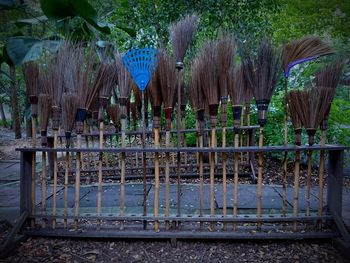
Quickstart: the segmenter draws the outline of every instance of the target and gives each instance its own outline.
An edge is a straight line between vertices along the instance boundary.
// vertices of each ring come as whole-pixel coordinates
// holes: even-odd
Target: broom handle
[[[180,134],[181,126],[181,69],[178,69],[178,75],[177,96],[177,147],[180,148],[181,146],[181,132]],[[177,155],[177,205],[178,203],[177,210],[177,216],[181,216],[181,181],[180,183],[181,175],[181,163],[180,152],[178,152]]]
[[[215,157],[215,153],[211,151],[210,156],[210,198],[210,216],[213,217],[215,216],[214,196],[214,169]],[[213,149],[215,147],[216,129],[214,126],[211,131],[211,143]],[[211,225],[212,229],[214,226],[214,222],[212,222]]]
[[[310,150],[308,151],[308,155],[307,166],[308,164],[307,171],[307,186],[306,199],[307,203],[306,212],[306,216],[310,216],[310,207],[311,189],[311,180],[312,156],[312,151]]]
[[[100,217],[101,215],[102,196],[102,170],[103,158],[103,154],[101,151],[99,154],[99,158],[98,177],[98,191],[97,210],[97,216]],[[104,141],[103,135],[104,129],[104,122],[102,121],[100,121],[99,134],[99,147],[102,151],[103,147]],[[101,222],[100,218],[97,222],[97,226],[99,229]]]
[[[294,177],[294,191],[293,210],[293,215],[294,217],[298,217],[299,207],[299,185],[300,167],[300,151],[296,151],[295,154],[295,158]],[[297,221],[294,221],[293,224],[293,231],[297,231]]]
[[[35,164],[36,166],[36,152],[33,152],[32,157],[32,172],[31,189],[32,187],[31,194],[31,198],[32,204],[31,202],[32,210],[32,214],[36,213],[35,212],[35,196],[36,189],[35,185],[36,169]],[[32,121],[32,147],[35,148],[36,146],[36,128],[35,117],[33,116],[31,117]],[[31,227],[34,227],[35,225],[35,219],[34,217],[31,221]]]
[[[56,213],[56,205],[57,187],[58,168],[57,152],[54,152],[54,156],[53,154],[54,160],[54,176],[53,195],[53,208],[52,213],[53,217],[52,226],[54,230],[56,226],[56,217],[55,219]],[[54,149],[57,149],[58,139],[58,131],[55,130],[54,133]]]
[[[282,200],[283,198],[282,205],[282,210],[283,216],[285,216],[287,204],[286,191],[287,171],[288,153],[286,150],[284,153],[283,169],[282,186]],[[284,146],[287,146],[288,142],[287,138],[288,134],[288,130],[287,121],[288,117],[287,108],[287,102],[288,82],[288,78],[285,78],[285,84],[284,111]]]
[[[64,187],[64,216],[65,214],[64,223],[64,228],[67,228],[67,220],[68,212],[67,214],[68,206],[68,180],[69,172],[70,156],[69,152],[66,152],[66,161],[65,170]]]
[[[168,217],[170,216],[170,164],[169,166],[170,160],[170,156],[169,152],[166,152],[166,161],[165,166],[166,164],[165,171],[165,178],[166,196],[166,207],[165,216]],[[170,135],[171,137],[170,131],[166,131],[166,140],[165,144],[167,149],[170,145]],[[169,221],[166,221],[166,229],[168,230],[170,226],[169,225]]]
[[[159,157],[158,152],[155,152],[155,188],[154,205],[154,209],[155,225],[154,227],[155,231],[159,231],[158,213],[159,205]],[[154,130],[154,143],[156,150],[159,146],[159,130],[160,129],[156,128]]]
[[[120,191],[120,213],[123,218],[125,214],[125,206],[124,202],[125,190],[125,176],[126,166],[125,168],[126,163],[125,156],[126,158],[125,152],[122,152],[121,155],[121,172]],[[125,148],[126,146],[125,138],[126,136],[125,132],[126,130],[126,118],[122,118],[121,121],[121,134],[122,148]],[[123,221],[121,224],[121,229],[123,229],[124,228]]]
[[[238,155],[239,155],[236,151],[234,154],[234,208],[233,213],[234,217],[237,217],[238,211]],[[239,144],[239,133],[235,133],[235,137],[234,144],[235,148],[238,148]],[[233,225],[233,230],[237,231],[237,225],[235,222]]]
[[[250,124],[250,104],[246,103],[246,124],[249,128]],[[251,143],[250,141],[250,137],[249,132],[247,137],[246,135],[247,143],[246,145],[249,147]],[[249,164],[250,158],[250,154],[249,152],[245,153],[247,154],[247,161]]]
[[[240,141],[239,146],[242,147],[243,145],[243,134],[246,134],[246,132],[243,132],[241,129],[240,133],[241,135],[239,139]],[[243,164],[243,152],[240,152],[240,160]],[[240,127],[244,126],[243,125],[243,115],[241,118],[241,123]]]
[[[199,154],[199,168],[200,190],[200,217],[203,217],[203,209],[204,197],[203,193],[204,187],[203,168],[203,154],[201,151]],[[202,133],[199,137],[199,147],[202,148],[203,148],[203,137]],[[203,222],[201,220],[200,224],[200,228],[204,227],[203,226]]]
[[[146,171],[146,154],[144,151],[142,154],[142,164],[143,184],[143,215],[146,216],[147,214],[147,190]],[[144,150],[145,146],[145,142],[146,138],[145,131],[145,108],[144,95],[144,91],[141,92],[142,96],[142,142],[142,147]],[[145,219],[143,222],[143,228],[146,229],[147,227],[147,222]]]
[[[81,154],[82,153],[78,152],[76,154],[76,169],[75,188],[75,215],[76,217],[79,216],[80,197],[80,181],[81,165],[80,167],[81,161]],[[81,134],[77,134],[77,149],[80,149],[81,147]],[[74,227],[77,231],[78,225],[78,219],[75,219],[74,223]]]
[[[183,118],[181,122],[182,126],[182,130],[184,131],[183,136],[183,146],[186,147],[187,147],[186,136],[186,127],[185,118]],[[184,155],[185,172],[186,176],[187,174],[188,166],[187,168],[188,161],[187,152],[185,152]]]
[[[257,214],[258,218],[261,218],[262,214],[262,183],[263,163],[263,156],[262,152],[258,152],[258,190],[257,188],[258,193],[258,197]],[[262,148],[263,146],[264,134],[263,136],[264,128],[262,127],[260,127],[259,134],[259,148]],[[257,226],[259,230],[261,227],[261,222],[258,222]]]
[[[41,188],[42,186],[41,193],[41,205],[42,215],[46,215],[46,153],[44,150],[42,153],[42,164],[41,181]],[[45,227],[45,220],[42,220],[42,227]]]
[[[222,164],[223,182],[223,217],[226,218],[227,214],[227,208],[226,201],[227,203],[226,196],[227,190],[226,171],[226,154],[224,151],[222,154]],[[226,149],[226,127],[222,127],[222,148]],[[226,222],[224,222],[223,227],[225,231],[226,229]]]
[[[323,196],[324,172],[324,164],[325,154],[324,150],[321,150],[320,153],[319,173],[319,192],[318,197],[319,201],[318,206],[318,216],[322,216],[323,210]],[[322,130],[321,140],[321,144],[323,147],[326,143],[326,130]],[[320,227],[322,223],[322,220],[321,219],[318,223]]]

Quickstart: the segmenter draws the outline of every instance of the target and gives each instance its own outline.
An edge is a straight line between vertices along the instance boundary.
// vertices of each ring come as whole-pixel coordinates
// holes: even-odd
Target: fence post
[[[342,212],[342,202],[343,180],[343,162],[344,150],[330,150],[329,152],[328,173],[328,181],[327,192],[328,190],[327,199],[327,204],[328,210],[333,214],[338,214],[341,218]]]
[[[27,211],[28,215],[32,215],[31,210],[31,195],[32,167],[32,155],[35,154],[35,151],[21,151],[20,176],[20,214],[22,214]]]

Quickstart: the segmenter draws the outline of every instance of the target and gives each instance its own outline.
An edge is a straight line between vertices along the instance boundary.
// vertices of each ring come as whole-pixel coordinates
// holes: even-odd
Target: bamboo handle
[[[154,209],[155,225],[154,227],[157,232],[159,231],[159,224],[158,220],[159,208],[159,156],[157,152],[155,152],[155,188],[154,205]],[[159,130],[160,129],[156,128],[154,130],[154,140],[155,148],[158,148],[159,146]]]
[[[74,214],[76,217],[79,216],[80,204],[80,184],[81,162],[81,152],[77,152],[76,155],[76,169],[75,188],[75,214]],[[78,134],[77,137],[77,148],[80,149],[81,147],[81,134]],[[75,219],[74,226],[77,231],[78,225],[78,219]]]
[[[103,158],[103,154],[101,151],[99,154],[99,159],[98,178],[98,191],[97,210],[97,216],[101,216],[102,197],[102,172]],[[104,129],[104,122],[102,121],[100,121],[99,134],[99,147],[102,151],[103,147],[104,141],[103,135]],[[98,220],[97,223],[99,229],[101,222],[101,220]]]
[[[200,217],[203,217],[203,209],[204,199],[203,194],[204,186],[203,169],[203,154],[201,151],[199,154],[199,170],[200,188]],[[199,137],[199,147],[202,148],[203,148],[203,137],[201,134]],[[200,226],[202,229],[203,225],[203,222],[200,222]]]
[[[306,197],[307,203],[306,212],[306,216],[310,216],[310,208],[311,188],[311,179],[312,157],[312,152],[310,149],[308,152],[308,158],[307,162],[308,166],[307,171],[307,188]]]
[[[322,149],[320,152],[319,175],[319,192],[318,197],[319,201],[318,206],[318,216],[320,216],[321,218],[323,211],[323,191],[324,185],[323,187],[324,181],[324,165],[325,153]],[[321,144],[322,145],[324,146],[326,142],[326,131],[322,129]],[[322,224],[322,223],[322,221],[321,219],[318,223],[320,228]]]
[[[125,206],[124,202],[125,190],[125,171],[126,171],[125,167],[126,163],[125,158],[126,157],[125,152],[122,152],[121,155],[121,172],[120,191],[120,213],[122,217],[125,215]],[[122,119],[121,120],[121,136],[122,146],[123,148],[126,147],[125,137],[126,137],[125,131],[126,129],[126,119],[124,118]],[[123,229],[124,228],[123,221],[121,224],[121,229]]]
[[[234,217],[237,217],[238,213],[238,158],[239,160],[237,151],[234,154],[234,208],[233,213]],[[239,144],[239,135],[237,132],[235,135],[235,139],[234,144],[235,148],[238,148]],[[236,232],[237,228],[237,224],[235,222],[233,225],[233,228]]]
[[[216,153],[212,152],[210,154],[210,161],[209,159],[210,165],[210,216],[213,217],[215,216],[214,196],[214,174],[215,158],[215,154]],[[216,132],[216,128],[214,127],[211,132],[211,143],[212,147],[215,147]],[[214,223],[212,221],[211,225],[212,229],[214,227]]]
[[[262,152],[258,152],[258,184],[257,188],[258,199],[257,212],[257,216],[259,219],[262,215],[262,183],[263,163],[263,156]],[[264,128],[262,127],[260,127],[259,134],[259,148],[262,148],[263,146],[263,142],[264,138],[263,134]],[[257,226],[259,230],[261,227],[261,222],[258,222]]]
[[[36,176],[36,154],[35,151],[32,155],[32,172],[31,191],[31,198],[32,204],[31,202],[32,210],[32,214],[35,214],[35,201],[36,203],[35,196],[36,188],[35,184]],[[31,116],[32,122],[32,147],[36,148],[36,128],[35,117]],[[34,227],[35,225],[35,221],[34,217],[31,221],[31,227]]]
[[[68,180],[69,174],[70,160],[70,156],[69,152],[66,152],[66,161],[65,170],[64,187],[64,216],[65,214],[64,223],[64,228],[67,228],[67,224],[68,208]]]
[[[299,185],[300,167],[300,152],[296,150],[295,157],[294,178],[294,191],[293,210],[293,215],[294,217],[298,217],[299,207]],[[297,231],[297,221],[294,221],[293,224],[293,231]]]
[[[227,191],[227,187],[226,168],[226,154],[224,151],[222,154],[222,164],[223,182],[223,217],[226,218],[227,214],[227,202],[226,197]],[[222,148],[226,148],[226,127],[223,127],[222,130]],[[226,230],[226,223],[224,223],[223,226],[224,230]]]
[[[43,151],[42,154],[42,164],[41,181],[41,205],[42,215],[46,215],[46,152]],[[44,228],[46,224],[45,225],[45,220],[42,220],[42,227]]]
[[[165,172],[165,178],[166,196],[166,202],[165,206],[166,206],[165,216],[168,217],[170,216],[170,164],[170,156],[169,152],[166,152],[166,160],[165,167],[166,165]],[[170,131],[166,131],[166,138],[165,140],[166,148],[168,148],[170,144]],[[166,229],[168,230],[170,226],[169,225],[169,221],[167,221],[166,224]]]
[[[54,230],[56,226],[56,218],[55,220],[56,212],[56,205],[57,187],[58,168],[57,157],[57,152],[55,152],[53,158],[54,156],[54,172],[53,197],[53,208],[52,213],[53,217],[52,226]],[[58,148],[57,147],[58,139],[58,131],[54,131],[54,149]]]

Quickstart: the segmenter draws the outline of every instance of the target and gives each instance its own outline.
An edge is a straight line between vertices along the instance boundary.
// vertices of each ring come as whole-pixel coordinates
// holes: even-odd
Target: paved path
[[[12,222],[16,221],[19,215],[19,176],[20,166],[19,161],[12,160],[10,161],[0,161],[0,219],[6,219]],[[183,214],[189,214],[198,213],[199,205],[199,184],[183,184],[181,200]],[[141,183],[126,184],[125,203],[127,213],[141,213],[143,200],[143,187]],[[239,185],[238,205],[241,212],[253,213],[256,208],[257,198],[257,185]],[[281,186],[273,185],[265,185],[263,188],[263,198],[262,196],[263,208],[278,214],[282,206],[282,190]],[[120,188],[118,184],[103,184],[102,198],[104,207],[102,213],[113,213],[118,212]],[[80,203],[81,209],[81,213],[96,213],[95,209],[97,202],[97,185],[89,185],[87,186],[81,186]],[[350,227],[350,189],[344,187],[343,198],[343,218],[346,224]],[[223,194],[221,185],[215,185],[215,206],[218,211],[222,210]],[[170,191],[170,202],[172,212],[176,213],[177,205],[177,190],[176,185],[172,185]],[[209,214],[210,207],[209,196],[210,190],[209,185],[204,185],[204,211]],[[165,205],[165,186],[161,183],[160,188],[159,213],[164,213]],[[58,212],[64,207],[63,193],[63,186],[57,187],[57,204]],[[227,184],[227,205],[229,209],[233,207],[233,184]],[[292,212],[293,196],[293,187],[287,187],[287,207],[288,211]],[[312,188],[311,208],[316,211],[318,205],[317,188]],[[301,188],[299,196],[299,204],[301,211],[306,209],[305,189]],[[151,184],[147,185],[148,199],[148,205],[152,207],[155,187]],[[68,207],[73,209],[74,205],[74,197],[75,193],[74,186],[68,187],[69,202]],[[50,184],[47,188],[47,207],[49,211],[52,206],[52,202],[53,188]],[[36,192],[36,202],[39,210],[40,205],[40,187]],[[149,209],[149,213],[154,212]]]

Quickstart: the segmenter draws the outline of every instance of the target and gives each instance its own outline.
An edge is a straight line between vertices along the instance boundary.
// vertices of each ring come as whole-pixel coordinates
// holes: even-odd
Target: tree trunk
[[[15,134],[15,138],[17,139],[21,138],[20,115],[19,110],[18,97],[17,90],[16,71],[15,67],[10,67],[10,76],[12,81],[11,86],[11,103],[12,111],[11,113],[12,117],[12,121],[13,125],[12,126],[14,130]]]
[[[1,122],[4,127],[7,127],[6,117],[5,114],[3,104],[4,103],[0,102],[0,114]]]

